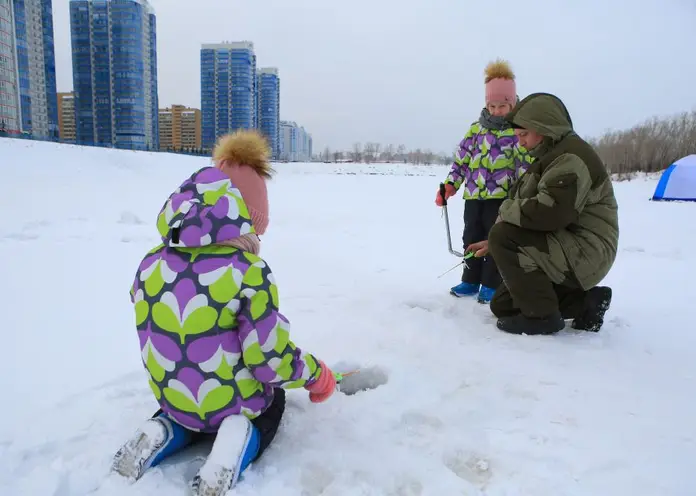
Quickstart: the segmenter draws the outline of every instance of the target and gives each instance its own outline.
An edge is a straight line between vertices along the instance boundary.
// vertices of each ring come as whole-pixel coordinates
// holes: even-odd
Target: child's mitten
[[[447,183],[446,185],[445,183],[445,199],[448,199],[456,194],[457,191],[451,183]],[[437,206],[443,206],[442,196],[441,196],[439,188],[438,189],[435,202]]]
[[[323,361],[318,361],[321,368],[321,372],[318,380],[310,386],[304,386],[309,392],[310,401],[314,403],[320,403],[325,401],[336,391],[336,380],[332,371]]]

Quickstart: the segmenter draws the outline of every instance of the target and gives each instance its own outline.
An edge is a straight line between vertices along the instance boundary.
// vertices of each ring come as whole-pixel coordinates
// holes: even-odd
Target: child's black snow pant
[[[260,442],[258,451],[253,461],[256,461],[270,445],[274,439],[283,416],[285,408],[285,390],[281,388],[274,388],[274,399],[270,406],[259,416],[251,420],[252,424],[258,429],[260,437]],[[192,444],[207,440],[213,442],[217,433],[207,433],[195,432]],[[160,409],[151,417],[154,418],[161,414],[162,410]]]
[[[254,426],[259,430],[260,438],[260,442],[259,449],[254,461],[258,459],[271,443],[275,437],[284,413],[285,407],[285,390],[281,388],[274,388],[274,399],[270,406],[260,415],[251,421]]]
[[[497,219],[499,209],[504,199],[473,199],[464,201],[464,224],[463,240],[464,250],[469,244],[488,239],[488,234]],[[492,256],[490,254],[481,258],[471,258],[465,261],[469,267],[464,266],[461,280],[466,283],[479,284],[494,289],[499,286],[502,280]]]

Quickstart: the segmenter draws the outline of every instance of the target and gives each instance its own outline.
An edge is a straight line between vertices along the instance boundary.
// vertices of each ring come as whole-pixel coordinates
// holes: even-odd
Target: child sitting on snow
[[[260,243],[257,234],[264,234],[268,223],[268,204],[265,180],[271,176],[266,140],[255,131],[240,131],[220,139],[214,151],[214,167],[206,167],[195,172],[166,200],[156,221],[163,243],[149,252],[139,265],[131,291],[142,359],[148,373],[149,384],[162,410],[143,424],[115,455],[113,471],[137,481],[146,470],[206,435],[215,437],[212,452],[191,483],[195,494],[224,495],[250,463],[258,459],[273,440],[285,408],[285,389],[305,387],[312,402],[323,402],[331,396],[337,384],[333,373],[323,362],[299,348],[289,339],[289,322],[279,311],[278,290],[270,268],[259,255]]]
[[[464,222],[463,243],[465,248],[471,244],[488,238],[488,233],[497,220],[499,207],[507,196],[511,184],[524,173],[531,160],[526,150],[519,145],[513,129],[502,117],[513,109],[517,101],[515,77],[507,62],[498,60],[488,64],[485,70],[485,91],[486,105],[477,121],[473,123],[461,142],[455,160],[445,181],[445,199],[452,196],[464,185]],[[488,256],[483,259],[472,258],[466,261],[460,284],[451,288],[450,293],[458,297],[477,295],[479,303],[489,303],[502,280],[492,257]],[[441,207],[443,203],[438,189],[436,204]]]

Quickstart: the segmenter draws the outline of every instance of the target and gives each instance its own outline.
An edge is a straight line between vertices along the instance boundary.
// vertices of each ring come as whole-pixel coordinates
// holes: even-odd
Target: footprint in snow
[[[146,223],[138,217],[135,213],[128,211],[122,211],[119,219],[118,223],[122,224],[135,225],[143,225]]]
[[[41,220],[39,221],[34,221],[26,223],[24,225],[22,229],[24,231],[28,230],[39,229],[51,225],[51,222],[46,220]]]
[[[620,317],[614,317],[610,319],[609,318],[608,322],[617,328],[624,328],[631,327],[631,326],[630,322]]]
[[[521,389],[509,384],[504,386],[504,393],[506,397],[511,398],[525,399],[529,400],[538,401],[540,400],[539,396],[533,391]]]
[[[409,427],[426,427],[434,429],[441,429],[445,424],[437,417],[416,411],[406,411],[401,416],[401,423]]]
[[[473,485],[483,488],[487,485],[493,475],[491,469],[489,461],[484,457],[476,453],[459,452],[459,451],[445,456],[443,461],[446,467],[454,473],[458,477]]]
[[[300,483],[302,487],[302,496],[318,496],[322,494],[335,479],[335,475],[321,465],[311,465],[302,468],[300,479]]]
[[[392,494],[396,496],[419,496],[423,494],[423,485],[420,481],[413,479],[406,479],[398,482]]]
[[[155,245],[158,241],[158,239],[151,236],[123,236],[120,241],[124,243],[139,242],[151,242]]]
[[[27,241],[34,240],[39,238],[39,234],[35,233],[12,233],[4,236],[4,239],[11,240],[23,241]]]

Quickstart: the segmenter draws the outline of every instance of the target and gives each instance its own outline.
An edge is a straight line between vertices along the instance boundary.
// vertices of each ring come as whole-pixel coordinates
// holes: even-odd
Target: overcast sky
[[[179,103],[200,108],[200,44],[245,40],[254,42],[259,67],[277,66],[281,80],[281,120],[294,120],[313,134],[315,151],[325,147],[348,149],[355,142],[375,141],[451,152],[484,105],[483,69],[488,61],[497,57],[507,58],[515,71],[520,97],[539,90],[555,93],[566,102],[580,135],[596,136],[608,128],[626,128],[654,115],[667,115],[696,107],[696,0],[503,0],[474,2],[462,0],[295,0],[150,0],[157,14],[159,98],[161,107]],[[53,0],[58,91],[72,91],[71,54],[68,0]]]

